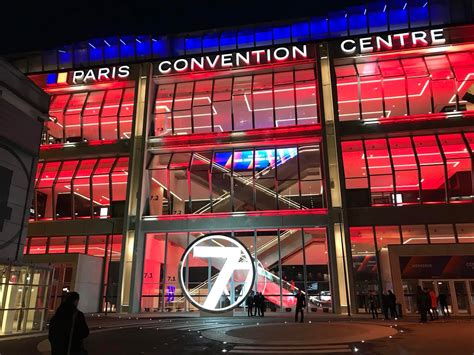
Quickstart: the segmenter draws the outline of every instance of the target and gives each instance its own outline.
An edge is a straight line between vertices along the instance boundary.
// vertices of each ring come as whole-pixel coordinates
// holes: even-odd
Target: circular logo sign
[[[252,288],[255,276],[255,267],[251,255],[244,245],[234,238],[222,235],[209,235],[197,239],[188,246],[181,259],[179,273],[179,279],[181,287],[185,296],[193,305],[202,310],[210,312],[221,312],[228,311],[238,306],[248,295]]]

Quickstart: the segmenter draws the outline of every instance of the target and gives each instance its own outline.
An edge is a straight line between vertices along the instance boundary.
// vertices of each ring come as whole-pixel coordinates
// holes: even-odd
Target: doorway
[[[474,313],[474,280],[461,280],[445,279],[423,280],[418,280],[418,285],[425,289],[433,289],[437,295],[441,294],[445,294],[447,299],[449,313],[453,315],[469,315]]]

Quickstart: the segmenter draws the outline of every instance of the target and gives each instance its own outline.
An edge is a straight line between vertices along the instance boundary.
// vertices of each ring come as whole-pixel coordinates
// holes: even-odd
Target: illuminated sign
[[[268,49],[261,49],[242,52],[236,52],[197,57],[174,59],[176,60],[166,60],[159,63],[156,68],[158,74],[167,74],[188,72],[219,69],[231,69],[236,67],[240,67],[263,64],[276,63],[291,60],[299,60],[308,58],[308,49],[307,45],[296,45],[289,47],[280,47]]]
[[[255,275],[255,267],[251,255],[244,245],[234,238],[222,235],[211,235],[197,239],[187,247],[180,262],[179,279],[181,287],[186,298],[199,309],[210,312],[222,312],[232,310],[245,300],[252,288]],[[207,270],[202,277],[196,276],[190,277],[193,270],[202,269],[204,266]]]
[[[380,35],[368,37],[363,37],[356,39],[346,39],[340,43],[340,49],[344,55],[362,54],[397,49],[417,48],[432,45],[441,45],[447,43],[443,29],[431,29],[433,30],[406,32],[394,34]]]
[[[116,67],[108,67],[100,68],[85,70],[77,70],[72,73],[72,84],[87,84],[97,82],[114,80],[121,79],[125,79],[129,77],[130,73],[130,67],[126,65]]]

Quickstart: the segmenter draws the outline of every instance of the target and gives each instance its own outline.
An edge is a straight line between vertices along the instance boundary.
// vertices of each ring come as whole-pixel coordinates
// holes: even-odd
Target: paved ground
[[[353,318],[328,316],[311,316],[302,324],[293,322],[289,315],[274,315],[263,318],[234,317],[230,318],[212,318],[186,317],[179,317],[165,318],[161,316],[157,318],[142,317],[96,317],[88,319],[92,332],[86,342],[90,355],[99,354],[220,354],[224,353],[245,354],[332,354],[347,353],[370,354],[448,354],[453,355],[474,354],[474,320],[469,318],[441,320],[420,325],[415,318],[399,321],[391,321],[373,320],[362,317]],[[0,338],[0,355],[35,354],[49,354],[49,345],[46,336],[42,335],[24,337]]]

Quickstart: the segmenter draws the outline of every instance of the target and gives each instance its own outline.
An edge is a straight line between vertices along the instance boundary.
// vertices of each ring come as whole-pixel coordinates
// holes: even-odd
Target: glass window
[[[401,239],[400,230],[398,226],[376,226],[375,228],[377,247],[380,250],[385,249],[386,251],[388,245],[401,245]]]
[[[458,238],[459,243],[474,243],[474,224],[457,224],[456,227]]]
[[[402,225],[402,228],[403,244],[428,244],[427,233],[425,225]]]
[[[54,236],[56,237],[49,237],[48,254],[65,253],[66,251],[66,247],[67,237],[58,237]]]
[[[156,96],[154,120],[151,135],[156,136],[162,135],[236,131],[248,130],[255,128],[267,128],[318,123],[317,89],[314,69],[297,69],[272,73],[238,76],[231,78],[220,78],[191,82],[181,82],[177,84],[165,84],[159,85]]]
[[[28,238],[30,239],[29,244],[29,249],[28,253],[31,254],[46,254],[47,238],[39,237],[36,237],[32,238]]]
[[[71,236],[67,239],[69,239],[68,244],[68,248],[67,253],[85,253],[86,249],[86,243],[87,237],[83,236]]]
[[[455,243],[455,233],[454,235],[453,225],[434,224],[436,225],[430,225],[428,226],[430,242],[431,244],[444,243]]]

